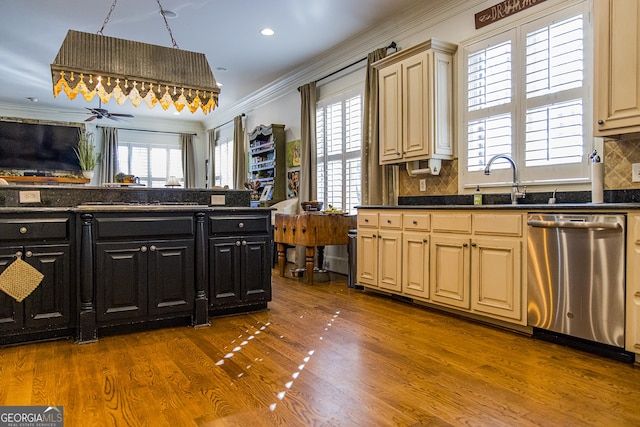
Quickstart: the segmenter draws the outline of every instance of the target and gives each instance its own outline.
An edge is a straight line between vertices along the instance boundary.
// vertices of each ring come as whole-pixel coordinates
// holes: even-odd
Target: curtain
[[[215,139],[216,133],[215,129],[211,129],[207,131],[208,139],[208,164],[206,172],[207,177],[207,181],[206,183],[208,187],[213,188],[215,185],[215,143],[216,143]]]
[[[365,87],[363,113],[363,139],[362,162],[362,205],[397,205],[398,196],[397,191],[398,165],[379,165],[379,107],[378,96],[379,92],[378,71],[370,65],[374,62],[382,59],[386,56],[387,48],[381,48],[369,53],[367,60],[367,71],[365,81]]]
[[[196,167],[195,162],[194,141],[194,135],[190,134],[180,134],[180,141],[182,149],[182,163],[184,179],[184,188],[194,188],[196,184],[195,179],[195,171]]]
[[[247,133],[244,124],[244,115],[239,115],[234,118],[234,144],[233,148],[234,152],[233,155],[234,169],[234,189],[243,189],[244,185],[247,180],[248,171],[247,170],[247,152],[246,148],[247,142]]]
[[[299,199],[301,202],[306,201],[315,200],[317,196],[317,184],[316,179],[317,163],[316,154],[317,150],[316,139],[316,107],[317,101],[316,82],[311,82],[299,88],[301,99],[301,157],[299,187]]]
[[[100,175],[99,179],[101,184],[115,181],[115,175],[119,173],[118,154],[118,135],[117,128],[107,127],[102,127],[103,143],[103,147],[101,156],[100,171],[99,169]]]

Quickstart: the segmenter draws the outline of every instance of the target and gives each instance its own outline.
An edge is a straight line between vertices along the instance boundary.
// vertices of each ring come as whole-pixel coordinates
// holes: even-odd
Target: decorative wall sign
[[[545,1],[546,0],[505,0],[493,6],[475,14],[475,28],[478,29],[498,21],[507,17],[536,5]]]

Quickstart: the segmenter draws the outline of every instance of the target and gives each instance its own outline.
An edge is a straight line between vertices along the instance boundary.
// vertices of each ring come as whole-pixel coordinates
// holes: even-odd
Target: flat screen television
[[[74,149],[77,145],[80,127],[71,125],[59,125],[0,121],[0,169],[48,171],[46,170],[81,171]]]

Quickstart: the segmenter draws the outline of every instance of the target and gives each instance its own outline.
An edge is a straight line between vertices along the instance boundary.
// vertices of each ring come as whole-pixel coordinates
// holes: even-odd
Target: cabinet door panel
[[[242,280],[242,292],[243,300],[248,302],[257,301],[271,301],[271,293],[270,278],[271,270],[269,266],[270,252],[269,236],[265,235],[242,239]]]
[[[469,284],[470,266],[469,239],[465,238],[431,235],[431,258],[430,273],[431,299],[435,302],[466,309],[470,309]]]
[[[19,303],[12,297],[0,290],[0,332],[21,328],[23,325],[23,304]],[[23,252],[23,248],[20,246],[0,247],[0,274],[16,259],[16,252]]]
[[[209,239],[209,253],[210,261],[209,265],[210,295],[210,303],[213,305],[220,305],[240,302],[241,298],[240,279],[241,269],[239,253],[242,241],[238,238],[215,238]]]
[[[378,248],[378,271],[379,287],[382,289],[400,292],[402,288],[401,286],[402,248],[402,232],[390,231],[379,231]]]
[[[519,320],[523,318],[521,307],[521,289],[522,285],[521,272],[521,244],[519,240],[513,239],[496,239],[484,238],[474,240],[472,259],[472,310],[485,314]]]
[[[430,95],[428,64],[428,53],[424,52],[404,61],[403,66],[402,92],[403,96],[403,154],[405,158],[423,157],[430,154],[428,138],[430,133],[428,116]]]
[[[147,242],[139,242],[96,243],[96,304],[98,321],[133,318],[147,315],[147,259],[146,252],[142,252],[142,248],[147,246]]]
[[[385,163],[400,159],[402,156],[402,114],[401,95],[402,89],[401,64],[395,64],[379,71],[379,120],[380,142],[379,147],[380,153],[380,162]]]
[[[33,254],[23,259],[42,273],[44,277],[39,286],[24,300],[25,308],[25,325],[34,327],[43,326],[64,325],[70,321],[71,314],[70,310],[71,294],[70,283],[71,261],[69,245],[52,245],[48,246],[41,246],[25,247],[25,253]]]
[[[377,287],[378,255],[378,244],[377,229],[370,229],[360,228],[357,234],[357,275],[359,284],[367,286],[373,286]]]
[[[425,299],[429,299],[429,235],[424,233],[417,233],[403,232],[403,267],[402,272],[403,278],[402,289],[404,294]]]
[[[194,302],[195,285],[194,278],[194,241],[189,239],[183,240],[157,241],[150,242],[150,249],[148,253],[149,261],[148,284],[149,314],[160,314],[184,311],[188,312],[193,308]]]

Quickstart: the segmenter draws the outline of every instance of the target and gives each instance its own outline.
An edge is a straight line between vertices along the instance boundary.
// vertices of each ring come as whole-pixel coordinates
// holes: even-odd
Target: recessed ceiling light
[[[178,16],[176,12],[169,10],[165,10],[163,9],[161,13],[167,18],[175,18]]]
[[[265,36],[271,36],[275,34],[275,31],[269,28],[264,28],[260,33]]]
[[[39,100],[38,98],[34,97],[27,97],[26,99],[34,103],[38,102]]]
[[[179,116],[180,114],[180,112],[179,111],[175,111],[174,110],[173,115]]]

